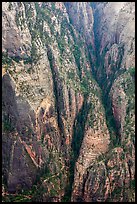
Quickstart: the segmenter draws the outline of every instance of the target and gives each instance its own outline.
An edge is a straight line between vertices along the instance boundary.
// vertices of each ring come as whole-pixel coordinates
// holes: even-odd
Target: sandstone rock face
[[[70,20],[79,33],[84,36],[87,42],[88,40],[88,44],[93,42],[93,35],[94,37],[93,29],[93,25],[94,21],[92,9],[90,5],[86,2],[66,2],[65,4],[67,11],[68,11]]]
[[[86,28],[82,25],[89,21],[95,23],[92,25],[94,32],[94,44],[96,52],[96,60],[94,64],[92,62],[92,69],[95,72],[96,78],[102,89],[104,93],[104,99],[107,106],[111,106],[109,105],[108,98],[111,103],[112,107],[112,112],[116,125],[117,132],[110,131],[112,141],[116,137],[119,142],[119,146],[121,143],[122,148],[125,147],[125,151],[129,151],[129,147],[134,152],[134,140],[135,130],[134,123],[135,125],[134,116],[134,97],[135,99],[134,90],[134,68],[130,68],[135,66],[135,25],[134,27],[135,19],[135,4],[132,2],[115,2],[111,3],[107,2],[108,3],[92,3],[94,21],[91,20],[92,18],[88,20],[83,19],[83,22],[81,19],[80,29],[78,27],[75,14],[80,8],[81,3],[73,5],[73,3],[67,3],[68,11],[70,15],[71,20],[74,26],[78,31],[83,28]],[[85,136],[81,147],[80,154],[79,158],[76,164],[74,184],[74,187],[72,195],[72,201],[95,201],[100,200],[104,201],[110,198],[115,201],[118,201],[119,197],[115,198],[103,195],[100,199],[95,193],[105,191],[104,183],[103,185],[94,191],[90,190],[91,186],[87,189],[83,187],[86,181],[85,176],[81,178],[81,172],[85,171],[86,167],[87,161],[92,158],[92,153],[90,157],[90,152],[86,155],[86,151],[88,151],[88,146],[92,147],[93,139],[88,139],[88,145],[87,142],[85,146],[84,157],[82,151],[85,142],[87,138],[85,131]],[[101,144],[95,144],[98,153],[101,148]],[[98,185],[93,183],[92,175],[89,174],[91,181],[92,185]],[[134,180],[134,175],[133,177],[126,182],[129,183]],[[129,193],[126,188],[125,193],[128,198]],[[134,162],[133,162],[132,170],[134,173]],[[98,166],[97,171],[100,171],[101,167]],[[84,197],[83,191],[86,191],[86,196]],[[121,200],[123,199],[124,195],[121,193]],[[128,70],[124,74],[124,70]],[[102,139],[101,142],[106,143]],[[101,176],[101,172],[97,175]],[[93,59],[92,54],[91,58],[93,62]],[[115,140],[113,145],[116,145]],[[76,18],[79,19],[80,15]],[[106,136],[106,142],[108,139]],[[106,182],[105,178],[103,182]],[[115,179],[115,183],[118,181]],[[131,201],[133,197],[131,195]],[[83,9],[84,11],[84,4]],[[131,191],[132,193],[132,186]],[[88,46],[89,49],[89,43]],[[113,188],[114,191],[114,185]]]
[[[135,9],[135,3],[133,2],[109,2],[105,3],[93,3],[95,17],[94,24],[94,29],[96,38],[95,40],[97,52],[97,57],[99,58],[100,62],[98,67],[96,71],[97,71],[98,77],[100,77],[100,80],[107,80],[107,84],[108,84],[113,80],[113,76],[111,75],[118,74],[119,74],[120,70],[123,69],[127,69],[130,67],[134,67],[135,65]]]
[[[112,111],[116,124],[117,132],[116,136],[118,141],[118,145],[114,141],[113,145],[117,145],[121,148],[115,148],[113,152],[118,152],[116,157],[111,154],[112,148],[103,156],[98,159],[91,166],[83,177],[83,181],[76,193],[74,189],[72,196],[72,201],[84,201],[88,202],[93,201],[112,201],[116,202],[123,201],[132,201],[135,199],[134,188],[135,163],[134,162],[134,145],[135,127],[134,112],[135,108],[134,75],[135,58],[134,37],[134,3],[119,2],[111,3],[93,3],[94,17],[94,32],[97,55],[97,62],[95,70],[96,74],[96,77],[104,92],[105,99],[106,101],[109,95],[112,106]],[[114,139],[114,132],[110,132],[111,136],[111,139]],[[121,172],[125,172],[124,176],[122,176]],[[117,193],[117,186],[119,186],[119,190]],[[119,179],[120,178],[121,182],[119,185]],[[122,157],[122,161],[120,161],[120,157]],[[129,70],[124,72],[124,69]],[[113,11],[114,15],[111,15]],[[81,194],[77,192],[83,192]],[[110,163],[113,164],[111,167]],[[106,179],[105,176],[105,171],[106,173]]]
[[[99,202],[109,201],[118,202],[125,201],[125,202],[129,201],[133,201],[135,198],[135,194],[133,189],[134,182],[132,182],[134,179],[134,168],[133,164],[134,159],[135,158],[130,155],[125,153],[122,148],[118,147],[112,150],[112,152],[107,155],[108,156],[101,159],[101,160],[93,164],[84,176],[85,177],[85,181],[83,187],[83,192],[82,198],[87,202]],[[134,152],[134,147],[133,150]]]
[[[2,66],[2,125],[3,129],[2,144],[2,155],[3,184],[9,193],[20,193],[26,189],[30,189],[29,194],[31,201],[58,202],[69,200],[78,202],[83,201],[134,201],[134,195],[135,156],[134,143],[134,65],[134,2],[120,2],[94,3],[84,2],[2,2],[2,53],[3,57]],[[118,131],[110,131],[108,123],[107,108],[103,103],[103,96],[110,100],[111,111]],[[117,185],[121,189],[117,197],[115,196]],[[118,139],[119,147],[114,146],[114,139]],[[3,186],[3,196],[6,191]]]
[[[29,30],[27,26],[26,20],[26,16],[24,10],[24,4],[22,3],[15,2],[13,3],[6,3],[2,5],[3,10],[2,17],[2,50],[4,51],[8,50],[9,55],[14,56],[18,55],[21,56],[21,54],[29,54],[31,43],[31,36]],[[20,27],[17,26],[21,24],[21,21],[23,21],[22,27]],[[20,16],[20,20],[19,18]]]
[[[73,195],[76,201],[76,196],[81,194],[83,180],[83,176],[86,170],[96,158],[99,154],[104,153],[108,150],[109,140],[109,134],[108,129],[106,125],[106,121],[103,114],[101,114],[105,111],[101,109],[101,105],[99,101],[96,103],[96,107],[95,105],[94,110],[96,110],[96,114],[93,114],[93,106],[91,105],[92,108],[89,111],[87,118],[87,122],[85,125],[85,131],[84,136],[80,150],[78,160],[76,161],[74,179],[74,184],[73,189],[72,198],[73,200]],[[94,97],[94,101],[95,100],[98,98]],[[92,103],[93,105],[93,101],[92,99]],[[92,119],[91,117],[92,115]]]
[[[94,107],[98,106],[101,111],[97,113],[99,118],[103,117],[104,111],[98,97],[94,92],[99,93],[99,88],[92,79],[91,73],[89,71],[89,62],[83,49],[78,47],[77,34],[76,30],[70,25],[68,16],[64,4],[50,3],[37,4],[31,3],[3,3],[3,10],[4,15],[3,20],[4,29],[3,38],[3,50],[5,58],[10,60],[10,65],[6,61],[3,65],[3,69],[6,70],[3,75],[3,84],[5,84],[5,73],[12,82],[16,108],[16,116],[14,125],[17,137],[37,170],[43,166],[47,165],[53,175],[60,172],[63,177],[57,180],[65,181],[66,165],[69,161],[72,139],[77,141],[77,135],[74,135],[74,129],[77,117],[81,110],[86,110],[87,106],[85,96],[90,88],[94,91],[88,98],[88,104],[92,103]],[[85,121],[87,132],[92,132],[90,137],[99,137],[101,126],[106,127],[106,137],[108,140],[104,147],[101,151],[106,151],[109,140],[109,134],[106,126],[105,119],[102,124],[96,125],[97,130],[94,133],[94,128],[87,123],[91,120],[92,110],[89,106],[88,121]],[[22,181],[19,182],[20,177],[16,176],[16,168],[21,169],[15,165],[17,160],[12,159],[11,162],[14,168],[10,168],[11,174],[7,179],[15,192],[17,187]],[[7,116],[3,116],[9,119],[9,115],[15,115],[14,110],[8,110],[6,105],[9,95],[4,93],[8,86],[4,86],[3,91],[3,101]],[[87,168],[91,159],[88,158],[84,168]],[[29,49],[23,47],[28,39]],[[6,23],[8,19],[12,19],[12,25]],[[45,189],[48,184],[44,179],[43,184]],[[56,189],[57,192],[63,188],[60,183],[60,188]],[[93,150],[89,147],[88,151],[92,153]],[[16,156],[13,151],[12,155],[13,159]],[[89,84],[86,83],[87,77],[89,78]],[[86,140],[83,144],[83,149],[87,142]],[[14,46],[16,51],[12,53]],[[53,157],[55,161],[49,161]],[[44,199],[51,194],[50,193],[43,198]],[[20,36],[24,33],[21,41]],[[8,36],[10,28],[10,39]],[[21,49],[24,52],[17,52]],[[85,132],[82,128],[81,132]],[[96,155],[100,154],[96,151]],[[81,140],[84,135],[81,135]],[[77,148],[74,145],[73,149]],[[83,83],[81,86],[81,79]],[[62,17],[62,11],[64,14]],[[64,28],[66,32],[64,34]],[[93,118],[98,116],[92,116]],[[51,181],[51,186],[53,185]]]

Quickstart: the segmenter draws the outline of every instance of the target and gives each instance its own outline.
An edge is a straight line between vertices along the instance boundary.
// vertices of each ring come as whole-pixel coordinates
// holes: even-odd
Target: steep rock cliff
[[[107,121],[107,126],[108,126],[111,138],[110,151],[116,146],[119,146],[124,152],[126,160],[129,159],[126,155],[130,148],[130,159],[132,161],[132,171],[133,173],[129,180],[125,176],[124,178],[128,184],[134,180],[135,170],[134,157],[132,153],[134,150],[134,137],[135,133],[134,106],[135,102],[134,87],[135,47],[135,6],[134,2],[130,2],[96,3],[88,3],[84,2],[76,3],[65,3],[70,19],[77,31],[81,33],[86,40],[85,44],[87,45],[90,55],[92,71],[93,74],[102,89],[102,100],[104,104]],[[81,166],[75,168],[76,173],[74,181],[74,186],[72,196],[72,201],[95,201],[100,200],[104,201],[109,198],[116,201],[119,201],[119,195],[117,199],[110,195],[112,190],[108,193],[108,187],[106,193],[105,190],[104,183],[106,182],[105,177],[98,182],[98,184],[103,181],[102,187],[97,187],[93,190],[89,189],[97,185],[94,180],[95,179],[93,175],[90,175],[91,182],[88,177],[88,173],[84,175],[82,179],[76,176],[79,171],[81,172],[85,171],[84,162],[81,162]],[[129,200],[128,199],[134,200],[134,196],[130,198],[129,193],[126,187],[125,193],[127,198],[124,198],[124,194],[121,194],[121,199]],[[94,36],[94,40],[93,43],[87,39],[92,32]],[[122,171],[128,171],[128,167],[124,166],[127,161],[123,160],[123,167]],[[109,184],[114,187],[112,188],[115,192],[115,182],[117,185],[118,179],[115,178],[114,184]],[[86,179],[92,183],[85,191],[86,186]],[[79,180],[83,180],[77,188],[77,192],[75,185],[81,181]],[[84,154],[86,158],[91,157],[89,152],[89,155]],[[103,189],[104,195],[103,193],[100,199],[100,193]],[[97,171],[101,169],[97,164]],[[132,193],[134,187],[130,185]],[[107,174],[109,170],[105,166]],[[88,143],[90,144],[91,140],[89,138]],[[80,155],[78,161],[80,159],[82,155]],[[101,148],[100,143],[98,148]],[[87,160],[84,157],[83,161]],[[83,15],[82,19],[79,17]],[[99,178],[101,172],[98,175]],[[98,150],[96,145],[96,150]],[[107,160],[105,162],[107,165]],[[86,139],[86,136],[83,141]]]
[[[36,169],[39,178],[41,170],[46,175],[42,177],[42,185],[45,190],[45,194],[36,199],[45,201],[51,197],[51,200],[60,200],[64,190],[65,180],[68,170],[71,151],[73,155],[72,159],[75,163],[78,156],[81,144],[82,143],[82,147],[81,152],[85,158],[84,152],[93,155],[93,160],[99,153],[94,140],[92,145],[86,148],[88,137],[95,138],[99,138],[99,142],[106,141],[102,147],[101,152],[105,152],[109,142],[109,135],[104,117],[103,118],[104,111],[101,103],[99,99],[99,87],[93,79],[90,70],[89,60],[86,51],[78,45],[82,42],[82,38],[78,39],[78,35],[76,31],[70,23],[65,7],[63,3],[29,3],[15,2],[11,3],[3,3],[3,87],[3,118],[4,128],[7,121],[9,126],[13,126],[15,131],[11,132],[8,128],[3,131],[3,138],[7,137],[14,141],[9,144],[12,152],[11,157],[7,157],[11,164],[7,172],[5,157],[3,159],[4,179],[7,183],[8,191],[11,192],[21,191],[23,187],[23,183],[26,188],[33,185],[36,175],[35,171],[34,177],[30,177],[30,186],[27,180],[22,181],[24,177],[31,175],[30,161],[25,160],[28,167],[28,173],[25,166],[17,165],[19,161],[22,165],[24,159],[18,155],[24,155],[24,151],[32,161],[33,169]],[[14,90],[10,93],[15,100],[9,102],[9,95],[4,93],[9,85]],[[91,159],[86,158],[86,162],[83,170],[89,166]],[[55,174],[58,185],[58,188],[52,178]],[[7,108],[8,104],[13,104],[14,108]],[[7,143],[3,143],[3,150],[7,147]],[[10,81],[6,84],[6,75]],[[97,109],[93,115],[93,107]],[[100,133],[103,126],[104,128],[103,134]],[[15,143],[17,147],[19,153],[16,152]],[[22,170],[22,175],[16,173]],[[80,128],[82,119],[83,123],[81,129]],[[84,172],[79,171],[82,176]],[[51,191],[54,185],[54,192]],[[83,138],[87,138],[82,142]],[[93,125],[93,119],[95,124]]]
[[[78,193],[76,193],[74,188],[72,195],[72,201],[134,201],[135,197],[134,191],[135,187],[135,143],[135,118],[134,120],[135,100],[134,80],[135,74],[135,25],[134,27],[135,19],[135,6],[133,2],[119,2],[112,3],[106,2],[108,3],[91,3],[94,15],[94,34],[96,54],[96,62],[92,68],[94,75],[100,86],[103,92],[103,96],[102,98],[106,112],[107,125],[109,129],[111,141],[108,153],[102,155],[97,160],[87,171],[87,172],[83,177],[83,183],[80,188]],[[119,188],[119,191],[116,189]]]
[[[120,176],[124,170],[125,173],[121,180],[122,193],[126,194],[128,200],[133,199],[134,195],[134,189],[132,184],[134,176],[134,76],[133,69],[125,70],[134,65],[134,5],[130,3],[119,4],[125,11],[117,9],[118,6],[110,3],[97,3],[96,5],[85,2],[68,2],[64,3],[60,2],[8,2],[2,4],[2,21],[3,25],[2,36],[2,42],[3,60],[2,64],[3,84],[3,91],[2,95],[3,101],[3,135],[2,139],[3,163],[3,183],[9,193],[20,193],[26,199],[33,201],[54,201],[58,202],[72,199],[72,201],[93,201],[101,199],[105,201],[108,199],[118,201],[120,197],[111,196],[115,189],[115,185],[118,179],[114,177],[114,185],[107,174],[109,174],[109,167],[111,168],[110,175],[112,177],[115,171]],[[106,110],[106,106],[102,97],[102,89],[103,91],[103,96],[109,95],[106,101],[111,100],[111,111],[115,125],[119,127],[117,132],[114,130],[110,132]],[[110,29],[115,28],[115,23],[119,27],[124,26],[125,31],[131,29],[132,33],[128,32],[124,36],[124,32],[118,29],[121,41],[117,40],[117,32]],[[112,28],[108,20],[110,16],[108,10],[112,9],[116,12],[116,20],[112,24]],[[114,149],[114,139],[120,141],[120,147]],[[108,34],[104,41],[105,33],[101,26],[107,26]],[[103,181],[101,186],[97,187],[99,179],[103,174]],[[102,154],[107,157],[98,162],[97,157]],[[123,20],[122,24],[122,19],[129,19],[133,22],[131,26]],[[28,196],[22,192],[26,189],[31,189]],[[96,22],[102,15],[101,22]],[[119,77],[119,71],[122,67],[122,71]],[[109,178],[109,187],[106,187]],[[131,192],[128,188],[130,182]],[[109,67],[112,71],[108,74]],[[130,54],[128,51],[132,46]],[[123,154],[122,159],[120,160],[122,152]],[[111,149],[112,154],[108,153]],[[113,75],[117,77],[112,78]]]

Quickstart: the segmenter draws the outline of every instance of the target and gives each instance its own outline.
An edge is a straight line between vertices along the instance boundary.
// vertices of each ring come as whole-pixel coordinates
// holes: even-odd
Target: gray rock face
[[[8,54],[11,56],[17,56],[21,57],[24,54],[28,55],[30,52],[31,41],[31,37],[30,32],[27,26],[26,19],[24,4],[20,2],[15,2],[11,3],[3,3],[2,6],[3,11],[2,14],[2,50],[4,51],[8,50]],[[20,26],[21,22],[22,21],[22,27]],[[19,18],[20,16],[20,20]]]
[[[110,106],[107,101],[109,99],[112,105],[111,107],[117,130],[117,133],[110,131],[112,141],[116,136],[121,143],[123,149],[123,147],[128,151],[130,147],[134,153],[133,135],[135,135],[134,120],[134,115],[132,112],[134,109],[134,73],[131,74],[134,70],[135,62],[135,25],[134,27],[135,19],[135,4],[132,2],[118,2],[97,3],[95,2],[91,3],[93,10],[93,17],[88,20],[84,18],[79,22],[83,12],[87,13],[87,15],[92,12],[84,8],[91,7],[84,2],[82,3],[66,3],[66,6],[69,13],[71,21],[75,28],[80,32],[85,29],[83,36],[87,36],[87,32],[92,28],[94,43],[88,41],[87,45],[92,44],[92,53],[90,48],[92,63],[92,68],[101,87],[104,93],[104,99],[107,106]],[[97,165],[96,161],[98,175],[94,176],[87,170],[88,173],[81,178],[79,173],[86,169],[84,166],[89,157],[91,160],[92,156],[89,151],[87,155],[85,150],[82,157],[82,152],[83,146],[81,146],[80,156],[79,157],[78,162],[83,158],[82,162],[80,162],[80,167],[76,162],[76,170],[74,182],[74,186],[78,186],[73,188],[72,201],[104,201],[108,199],[112,200],[119,201],[119,196],[117,197],[109,196],[107,192],[109,188],[107,188],[106,194],[100,194],[100,192],[105,192],[105,184],[97,188],[97,182],[94,183],[92,177],[96,179],[100,178],[102,175],[101,171],[102,167]],[[134,200],[133,189],[133,185],[130,189],[132,197],[129,196],[130,193],[126,189],[125,193],[128,199]],[[93,139],[88,138],[87,143],[85,146],[86,150],[88,149],[88,144],[91,148]],[[89,29],[85,28],[85,25],[90,25],[89,21],[94,23]],[[103,176],[100,182],[108,182]],[[93,53],[93,49],[96,53],[96,60],[94,60]],[[114,191],[117,180],[115,177],[116,182],[112,185]],[[127,175],[123,179],[128,180],[127,183],[133,181],[129,181]],[[121,200],[125,198],[122,192],[121,196]],[[98,151],[99,153],[100,144],[94,146],[99,147]],[[131,171],[134,172],[134,164]],[[85,135],[83,142],[87,139]],[[134,181],[134,176],[130,178]],[[128,111],[131,112],[129,117]],[[81,181],[80,185],[77,184]],[[94,189],[91,188],[95,185]],[[124,70],[130,70],[125,72]],[[131,132],[129,134],[129,128]],[[106,153],[106,158],[108,157]],[[122,167],[126,169],[127,167]],[[91,173],[93,168],[91,168]]]
[[[135,51],[134,44],[134,2],[102,2],[104,3],[74,2],[3,2],[2,7],[2,50],[3,54],[2,71],[3,80],[2,99],[2,109],[3,135],[2,139],[3,163],[3,174],[4,184],[7,188],[8,192],[15,192],[19,193],[24,189],[35,188],[35,193],[28,198],[32,201],[52,201],[59,202],[68,199],[72,201],[107,201],[107,199],[114,201],[123,201],[126,194],[126,200],[134,200],[134,188],[132,184],[128,190],[129,183],[133,183],[134,177],[134,99],[134,69],[130,69],[134,66]],[[112,116],[118,128],[118,136],[115,131],[110,131],[108,123],[107,108],[102,100],[105,96],[107,102],[111,100],[111,105]],[[121,176],[121,184],[119,184],[123,190],[120,191],[117,199],[114,195],[119,176]],[[115,148],[112,144],[117,137],[119,137],[120,147]],[[36,186],[33,184],[37,182]]]
[[[31,187],[36,176],[36,168],[31,159],[27,153],[21,138],[25,140],[29,139],[25,137],[29,136],[24,134],[23,133],[22,131],[25,126],[25,128],[29,127],[30,123],[30,119],[26,117],[26,113],[24,117],[20,118],[20,111],[18,108],[17,100],[16,98],[15,87],[13,82],[8,74],[7,74],[3,76],[3,91],[2,95],[3,103],[3,137],[2,149],[3,161],[3,169],[4,177],[6,177],[8,187],[8,191],[13,193],[16,191],[20,190],[22,185],[25,188]],[[28,110],[28,115],[30,110],[29,106],[25,106],[27,112]],[[31,115],[30,113],[30,118],[35,119]],[[22,108],[25,103],[25,100],[23,105],[23,102],[22,104]]]
[[[127,69],[130,67],[135,66],[135,43],[135,6],[134,2],[109,2],[105,4],[103,3],[93,3],[95,16],[94,25],[95,34],[96,38],[96,47],[97,51],[99,54],[101,61],[100,67],[102,66],[102,61],[104,61],[104,64],[103,64],[107,79],[109,80],[112,73],[113,73],[119,69]],[[102,69],[98,68],[98,74],[104,70]]]
[[[89,4],[85,2],[76,2],[72,3],[70,2],[66,2],[65,5],[67,10],[69,14],[69,18],[72,23],[76,28],[80,34],[84,37],[88,44],[92,42],[93,42],[93,35],[94,37],[93,29],[93,25],[94,21],[92,9],[90,5],[91,4]]]

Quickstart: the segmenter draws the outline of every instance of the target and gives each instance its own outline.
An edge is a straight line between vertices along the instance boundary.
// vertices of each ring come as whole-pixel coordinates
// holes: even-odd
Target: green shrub
[[[44,140],[44,135],[45,137],[44,132],[41,136],[41,141],[43,144]]]
[[[68,78],[74,80],[75,76],[75,73],[71,71],[69,72],[68,73]]]
[[[135,77],[135,67],[130,67],[128,70],[128,71],[132,77]]]
[[[73,56],[74,54],[76,64],[80,72],[80,59],[81,53],[79,48],[78,45],[75,44],[73,47]]]
[[[12,61],[11,57],[8,56],[8,53],[4,53],[3,51],[2,56],[2,65],[6,65],[4,64],[11,66],[12,65]]]
[[[11,2],[9,2],[9,8],[8,6],[9,11],[11,11],[13,7]]]
[[[14,130],[14,128],[10,121],[5,119],[3,123],[3,127],[4,131],[6,131],[10,132]]]
[[[135,188],[135,179],[133,180],[131,180],[131,188]]]
[[[29,58],[24,59],[24,64],[32,64],[33,60],[32,61],[32,57],[27,57]]]

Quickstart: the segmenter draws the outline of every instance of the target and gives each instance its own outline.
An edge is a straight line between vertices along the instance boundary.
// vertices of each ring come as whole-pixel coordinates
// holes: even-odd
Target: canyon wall
[[[134,200],[134,177],[135,173],[134,134],[134,61],[135,57],[134,18],[134,2],[120,2],[116,3],[62,2],[3,2],[2,7],[2,126],[3,130],[2,141],[2,156],[3,192],[16,193],[23,193],[23,189],[31,191],[31,201],[53,201],[57,202],[66,201],[97,201],[101,200],[124,201]],[[119,185],[120,190],[115,197],[117,185]],[[31,189],[35,189],[33,194]]]

